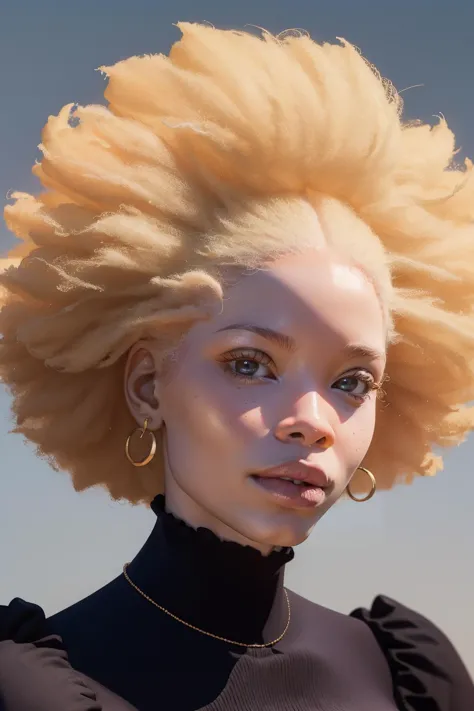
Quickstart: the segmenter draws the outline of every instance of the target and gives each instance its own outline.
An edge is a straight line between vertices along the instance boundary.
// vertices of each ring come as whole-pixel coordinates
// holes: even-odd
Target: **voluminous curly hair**
[[[443,118],[434,126],[402,122],[400,96],[348,43],[318,45],[305,35],[259,36],[181,23],[182,38],[167,56],[133,57],[104,70],[108,76],[108,108],[67,106],[43,129],[42,161],[33,168],[46,191],[35,197],[17,192],[5,212],[7,225],[22,241],[0,279],[2,290],[0,376],[12,393],[17,427],[55,467],[70,471],[76,490],[103,484],[114,498],[148,502],[162,487],[160,456],[141,473],[124,458],[124,442],[134,425],[123,395],[124,366],[130,346],[142,339],[161,339],[163,347],[222,302],[222,287],[218,269],[227,264],[256,266],[280,251],[291,250],[313,214],[331,211],[335,204],[353,217],[352,250],[373,279],[390,319],[386,397],[379,405],[375,436],[364,464],[376,472],[379,488],[437,472],[443,464],[433,450],[459,443],[472,428],[474,416],[467,404],[474,399],[474,197],[471,162],[456,168],[454,138]],[[358,243],[356,223],[365,225],[373,245]]]

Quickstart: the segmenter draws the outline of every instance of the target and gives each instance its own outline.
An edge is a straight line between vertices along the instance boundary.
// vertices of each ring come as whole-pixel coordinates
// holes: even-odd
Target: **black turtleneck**
[[[157,711],[157,694],[165,710],[194,711],[213,701],[222,690],[235,664],[246,649],[226,644],[189,629],[157,609],[133,589],[122,575],[103,589],[51,619],[51,628],[63,638],[72,665],[129,701],[141,711]],[[267,642],[279,636],[286,625],[288,612],[283,590],[283,566],[294,557],[292,550],[287,549],[264,556],[253,548],[221,540],[205,528],[194,529],[165,511],[164,497],[159,496],[151,504],[157,520],[149,539],[127,569],[130,579],[152,599],[190,624],[230,640],[247,644]]]
[[[164,497],[158,496],[151,505],[158,518],[154,530],[145,545],[127,569],[130,579],[160,605],[194,625],[209,632],[231,640],[247,644],[268,642],[278,637],[286,625],[288,612],[283,590],[284,565],[293,558],[293,551],[289,548],[264,556],[256,549],[228,541],[222,541],[205,528],[194,529],[165,511]],[[159,612],[147,603],[147,612],[162,616]],[[177,622],[172,622],[173,630]]]
[[[2,652],[9,668],[4,695],[13,700],[6,711],[27,711],[18,699],[28,692],[40,711],[156,711],[349,711],[411,711],[410,699],[415,685],[424,700],[429,702],[429,684],[404,663],[401,677],[396,653],[413,643],[393,635],[392,630],[408,629],[408,633],[431,640],[426,649],[433,650],[433,640],[426,631],[417,631],[420,618],[384,598],[378,598],[371,613],[361,610],[348,617],[320,607],[288,591],[291,607],[291,623],[282,640],[272,647],[251,649],[216,640],[180,624],[139,595],[121,575],[107,586],[47,621],[45,641],[38,642],[33,656],[23,621],[18,623],[17,645],[0,647],[0,710],[2,706]],[[288,611],[283,583],[284,565],[294,557],[291,548],[263,556],[252,548],[220,540],[207,529],[194,530],[165,511],[164,497],[158,497],[151,505],[158,518],[148,541],[128,567],[129,577],[153,600],[190,624],[239,643],[256,644],[276,639],[286,627]],[[4,615],[6,628],[11,631],[22,616],[31,619],[31,606],[16,600]],[[403,622],[403,614],[413,615],[408,623]],[[446,704],[438,707],[444,711],[452,708]],[[459,711],[469,707],[457,705]]]

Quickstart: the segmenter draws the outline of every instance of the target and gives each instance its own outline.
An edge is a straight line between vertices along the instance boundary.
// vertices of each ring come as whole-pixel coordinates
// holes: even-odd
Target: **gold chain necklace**
[[[246,644],[228,639],[203,630],[185,621],[161,606],[140,589],[129,577],[127,570],[129,564],[128,563],[123,566],[123,574],[127,582],[144,598],[153,605],[169,616],[187,627],[204,635],[229,644],[247,648],[263,648],[270,647],[280,642],[285,635],[289,627],[291,618],[291,609],[288,594],[285,588],[284,589],[288,612],[288,617],[286,625],[282,633],[277,638],[270,642],[262,644]]]

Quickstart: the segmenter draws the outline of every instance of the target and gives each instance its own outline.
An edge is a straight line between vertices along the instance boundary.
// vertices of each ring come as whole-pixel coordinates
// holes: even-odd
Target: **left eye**
[[[361,397],[366,396],[373,388],[373,380],[369,374],[360,375],[352,374],[353,375],[348,375],[341,378],[334,383],[333,388],[341,390],[349,394]]]

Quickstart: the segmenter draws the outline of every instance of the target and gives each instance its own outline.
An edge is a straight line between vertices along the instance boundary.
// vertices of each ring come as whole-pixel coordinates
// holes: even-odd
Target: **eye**
[[[332,387],[350,395],[359,400],[363,400],[368,397],[371,391],[378,389],[378,385],[371,374],[367,371],[360,370],[345,375],[337,380]]]
[[[225,371],[235,377],[248,381],[253,381],[275,379],[274,371],[275,367],[271,358],[265,352],[255,349],[239,349],[224,354],[218,359],[223,365]]]
[[[247,377],[254,377],[258,375],[260,370],[265,371],[261,374],[263,375],[267,374],[265,372],[266,368],[254,360],[248,359],[237,359],[229,363],[233,371],[238,374]]]

